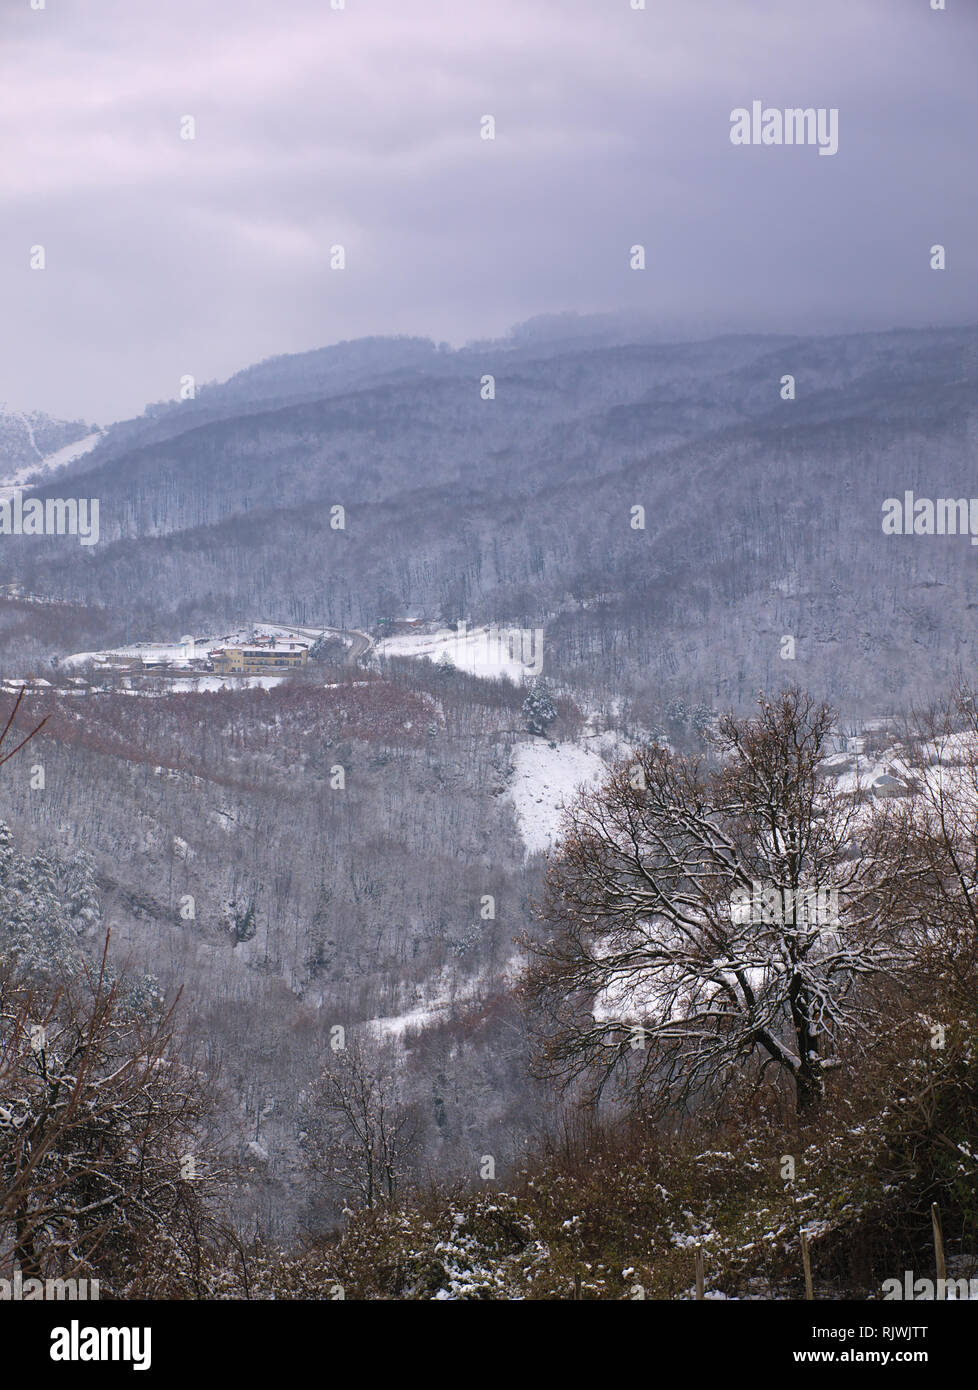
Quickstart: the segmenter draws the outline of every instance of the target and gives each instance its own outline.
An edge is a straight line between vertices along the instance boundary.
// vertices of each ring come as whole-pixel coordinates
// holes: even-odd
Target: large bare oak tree
[[[853,1040],[879,1022],[876,983],[902,978],[912,959],[908,944],[887,913],[887,869],[876,851],[874,822],[859,787],[846,790],[822,774],[834,712],[796,689],[760,703],[755,716],[720,720],[712,760],[691,759],[655,744],[638,750],[597,790],[583,790],[568,813],[565,834],[548,877],[544,914],[554,934],[536,945],[525,991],[546,1020],[544,1053],[550,1070],[563,1080],[587,1076],[595,1096],[615,1074],[667,1104],[714,1101],[747,1068],[760,1077],[772,1069],[792,1086],[801,1112],[818,1100],[840,1036]]]

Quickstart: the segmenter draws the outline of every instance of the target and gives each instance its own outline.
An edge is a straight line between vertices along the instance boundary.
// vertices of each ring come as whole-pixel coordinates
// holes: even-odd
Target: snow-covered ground
[[[253,687],[271,689],[280,684],[286,677],[279,675],[225,676],[202,675],[198,677],[184,677],[161,683],[153,692],[143,691],[132,693],[159,695],[182,693],[213,692]]]
[[[368,1033],[378,1040],[400,1039],[408,1032],[416,1032],[447,1021],[455,1010],[462,1009],[482,999],[486,992],[486,979],[476,976],[465,978],[450,969],[445,969],[416,989],[416,1004],[399,1015],[374,1018],[365,1024]],[[523,956],[515,955],[508,962],[501,975],[492,981],[494,988],[505,988],[512,984],[523,965]]]
[[[521,629],[491,625],[469,629],[465,623],[460,623],[457,628],[448,628],[429,633],[409,633],[386,638],[376,644],[375,651],[379,657],[398,657],[429,658],[434,662],[446,662],[469,674],[496,679],[506,678],[517,684],[529,676],[540,673],[542,653],[542,629]]]
[[[572,742],[562,742],[553,747],[542,737],[516,745],[513,751],[514,772],[507,793],[514,805],[518,826],[528,854],[550,851],[560,829],[563,805],[570,802],[580,785],[600,783],[610,770],[597,749]]]
[[[61,668],[72,668],[91,662],[109,661],[113,658],[149,658],[165,661],[176,666],[187,666],[189,662],[186,647],[182,644],[137,643],[131,645],[97,651],[79,652],[63,658],[60,663]]]
[[[21,468],[0,482],[0,500],[8,496],[14,491],[24,487],[32,476],[51,473],[91,451],[103,437],[103,432],[97,431],[79,440],[74,442],[44,457],[38,456],[37,460]],[[29,424],[25,419],[25,427],[29,428]],[[33,435],[31,431],[31,439],[33,443]]]

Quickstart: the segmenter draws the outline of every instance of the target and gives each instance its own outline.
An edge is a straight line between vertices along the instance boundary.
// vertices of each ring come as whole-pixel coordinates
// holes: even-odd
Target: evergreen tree
[[[529,732],[543,736],[547,734],[549,728],[557,718],[557,711],[549,684],[542,675],[534,681],[523,703],[521,712]]]
[[[17,853],[8,827],[0,821],[0,962],[7,962],[20,976],[75,976],[82,967],[82,939],[100,928],[101,914],[93,863],[85,856],[69,857],[53,852],[24,855]]]

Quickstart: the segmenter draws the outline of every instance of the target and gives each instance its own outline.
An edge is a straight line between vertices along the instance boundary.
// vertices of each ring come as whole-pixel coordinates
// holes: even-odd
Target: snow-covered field
[[[514,805],[518,826],[528,854],[550,851],[559,831],[563,804],[570,802],[580,785],[598,783],[607,775],[608,767],[597,749],[570,742],[560,743],[553,747],[542,737],[517,745],[513,751],[514,772],[507,793]]]
[[[447,628],[431,633],[409,633],[386,638],[377,643],[375,651],[379,657],[399,657],[428,658],[434,662],[446,662],[469,674],[496,679],[504,678],[517,683],[534,674],[539,674],[542,654],[542,630],[518,629],[489,625],[470,629],[462,622],[457,629]]]
[[[89,651],[76,653],[63,658],[60,663],[62,668],[74,668],[90,662],[108,661],[114,658],[150,658],[165,661],[176,666],[187,666],[189,662],[186,647],[182,644],[137,643],[131,645],[97,651]]]
[[[162,684],[154,694],[212,692],[253,687],[271,689],[280,684],[286,678],[280,675],[224,676],[203,675],[198,677],[182,677]],[[133,692],[143,694],[148,692]]]

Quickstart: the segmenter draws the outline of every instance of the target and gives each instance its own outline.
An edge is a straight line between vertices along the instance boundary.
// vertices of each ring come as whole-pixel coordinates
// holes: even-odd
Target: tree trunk
[[[13,1251],[13,1259],[19,1265],[23,1279],[40,1277],[40,1267],[35,1253],[33,1241],[33,1231],[26,1212],[18,1212],[15,1219],[15,1243]]]
[[[797,1114],[801,1115],[819,1102],[823,1096],[823,1079],[820,1058],[818,1054],[818,1035],[811,1027],[808,993],[795,979],[792,983],[789,995],[799,1061],[799,1065],[795,1074]]]
[[[796,1106],[797,1112],[800,1116],[812,1108],[823,1098],[823,1086],[821,1070],[816,1059],[814,1063],[803,1064],[798,1070],[795,1077],[796,1087]]]

